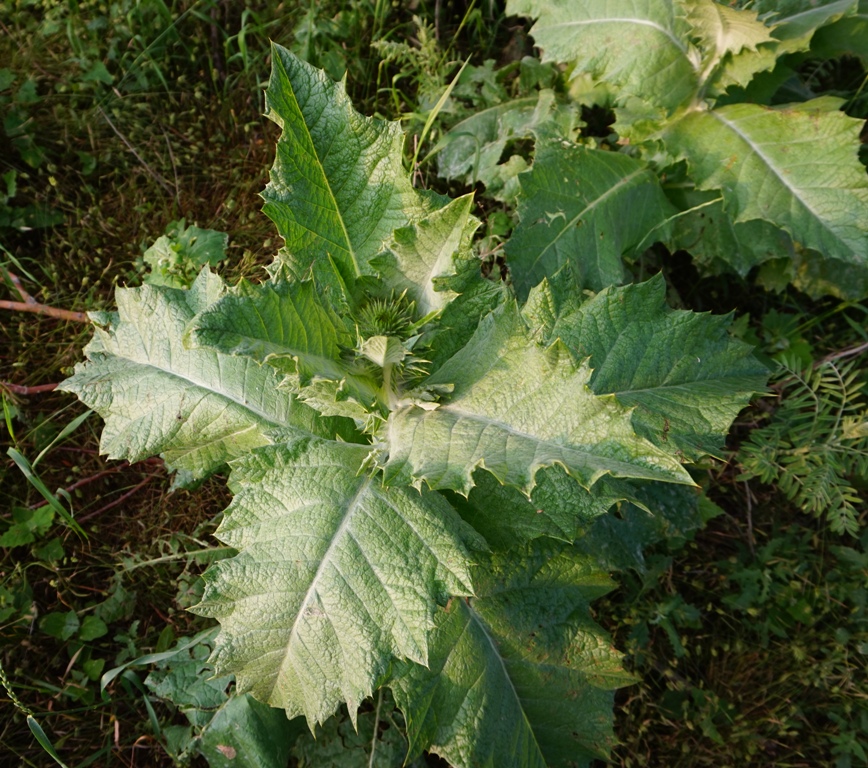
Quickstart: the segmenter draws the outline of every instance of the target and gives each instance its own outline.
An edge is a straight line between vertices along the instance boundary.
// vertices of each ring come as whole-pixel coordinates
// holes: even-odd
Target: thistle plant
[[[238,553],[208,568],[204,596],[194,611],[221,623],[212,659],[218,674],[235,674],[238,690],[316,725],[345,703],[354,722],[360,704],[382,686],[390,688],[406,722],[411,759],[428,749],[456,766],[576,766],[605,755],[612,742],[612,690],[633,680],[609,638],[592,617],[590,603],[614,585],[598,557],[574,543],[594,520],[627,503],[658,515],[656,489],[672,486],[681,504],[696,503],[689,463],[720,451],[731,420],[765,381],[765,371],[746,344],[727,336],[729,318],[669,309],[663,278],[577,293],[571,266],[545,273],[518,296],[507,282],[484,277],[472,243],[478,226],[471,195],[452,200],[414,187],[404,163],[400,126],[363,117],[350,104],[344,87],[275,45],[266,102],[268,114],[282,129],[263,207],[285,242],[263,282],[230,286],[206,267],[189,289],[152,285],[117,291],[117,312],[93,313],[95,334],[82,363],[64,385],[105,419],[101,448],[110,457],[134,460],[159,453],[183,485],[227,469],[233,497],[215,536]]]

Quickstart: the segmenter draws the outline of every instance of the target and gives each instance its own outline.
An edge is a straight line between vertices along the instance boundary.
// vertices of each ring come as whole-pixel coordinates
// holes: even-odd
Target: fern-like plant
[[[605,755],[612,741],[612,690],[632,680],[588,605],[613,585],[599,560],[609,541],[604,528],[591,547],[574,543],[589,523],[620,502],[663,516],[667,506],[690,509],[698,497],[685,463],[721,448],[729,423],[766,378],[748,346],[727,335],[728,319],[667,308],[663,278],[578,295],[566,272],[539,281],[521,303],[506,283],[485,278],[473,249],[472,197],[451,200],[414,188],[404,165],[400,127],[356,114],[342,85],[275,46],[267,113],[282,129],[264,207],[285,242],[264,282],[229,286],[205,268],[190,289],[153,285],[117,291],[118,312],[93,314],[96,330],[85,361],[63,385],[105,418],[101,449],[112,457],[133,460],[159,453],[183,482],[197,481],[228,465],[233,496],[216,536],[238,553],[209,567],[198,613],[221,622],[212,659],[219,674],[235,674],[239,690],[314,724],[324,722],[344,701],[354,722],[362,700],[388,685],[406,722],[411,760],[427,749],[460,768],[576,766]]]
[[[751,432],[749,439],[741,446],[737,457],[742,469],[739,480],[757,479],[764,483],[774,484],[805,512],[818,516],[824,516],[833,532],[859,535],[861,518],[864,514],[863,500],[853,484],[857,477],[863,486],[868,482],[868,404],[864,396],[865,374],[857,359],[842,364],[832,359],[805,370],[796,360],[784,358],[773,376],[773,386],[780,396],[780,404],[766,425]]]

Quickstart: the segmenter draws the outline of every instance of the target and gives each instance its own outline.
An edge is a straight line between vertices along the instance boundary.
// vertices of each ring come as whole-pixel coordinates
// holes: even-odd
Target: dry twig
[[[19,293],[22,301],[0,300],[0,309],[34,313],[69,321],[87,323],[89,321],[85,313],[61,309],[41,304],[24,289],[19,277],[8,271],[9,276]],[[29,394],[23,392],[20,394]]]

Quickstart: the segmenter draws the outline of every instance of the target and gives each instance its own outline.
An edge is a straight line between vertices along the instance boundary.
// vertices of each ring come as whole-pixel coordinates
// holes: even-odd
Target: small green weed
[[[806,370],[791,356],[781,362],[771,386],[779,393],[780,405],[770,416],[766,425],[752,431],[748,440],[742,444],[738,458],[743,470],[736,480],[745,481],[756,479],[768,485],[775,484],[804,512],[824,517],[833,532],[857,536],[864,525],[863,499],[857,487],[868,488],[868,401],[864,398],[865,372],[858,359],[848,361],[826,360]]]

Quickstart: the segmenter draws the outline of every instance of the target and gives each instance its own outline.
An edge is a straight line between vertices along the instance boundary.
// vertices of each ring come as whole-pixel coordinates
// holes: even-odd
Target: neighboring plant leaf
[[[567,263],[571,264],[578,287],[598,291],[606,286],[623,282],[625,275],[620,257],[642,242],[649,246],[665,234],[650,238],[649,234],[662,226],[672,211],[655,174],[641,162],[625,155],[557,143],[540,148],[532,170],[519,177],[522,193],[519,205],[520,223],[505,248],[514,285],[520,298],[525,298],[532,287]]]
[[[459,180],[471,186],[480,181],[485,185],[487,197],[512,202],[519,193],[516,176],[528,167],[527,158],[519,154],[511,154],[504,160],[504,154],[510,142],[523,139],[557,138],[570,139],[580,124],[578,105],[560,103],[552,90],[544,89],[535,94],[514,99],[477,111],[451,128],[439,142],[438,174],[444,178]]]
[[[730,317],[671,310],[665,303],[665,282],[660,275],[644,283],[607,289],[559,319],[550,334],[563,342],[577,361],[587,359],[593,373],[588,386],[598,395],[614,394],[621,404],[633,408],[633,422],[638,434],[669,450],[681,452],[690,460],[707,453],[720,453],[729,424],[754,393],[764,390],[768,369],[753,357],[751,347],[727,335]]]
[[[218,677],[213,674],[213,669],[202,653],[181,654],[150,672],[145,679],[145,684],[150,691],[161,699],[173,703],[183,712],[192,714],[197,710],[216,710],[227,701],[227,689],[232,681],[232,677],[228,675]]]
[[[294,400],[291,395],[277,390],[281,375],[249,358],[225,356],[209,350],[187,350],[182,342],[188,322],[223,294],[221,279],[204,270],[189,291],[155,286],[117,290],[118,315],[95,315],[96,333],[85,352],[89,360],[76,366],[74,375],[61,384],[60,389],[73,393],[106,420],[99,449],[112,458],[136,461],[160,453],[170,467],[188,470],[195,478],[205,477],[230,460],[270,441],[265,434],[278,427],[290,427],[331,438],[342,428],[339,422],[324,420],[314,410]],[[159,328],[158,342],[153,338]]]
[[[542,50],[542,60],[575,63],[575,72],[587,72],[598,80],[617,86],[616,97],[619,104],[633,98],[645,102],[655,111],[669,112],[693,97],[698,87],[697,55],[689,40],[690,27],[678,5],[669,0],[520,0],[507,0],[508,15],[524,15],[538,19],[529,32]]]
[[[868,179],[855,151],[862,122],[837,111],[840,100],[824,98],[798,105],[773,109],[750,104],[732,104],[719,109],[688,112],[664,131],[668,147],[687,160],[690,174],[701,190],[721,189],[728,214],[737,222],[763,218],[786,230],[797,241],[832,258],[863,265],[868,257],[868,224],[864,215],[868,202]]]
[[[744,277],[755,267],[770,259],[793,258],[795,254],[792,241],[787,233],[765,220],[755,219],[743,222],[733,222],[725,209],[720,193],[678,189],[669,196],[684,212],[675,217],[671,228],[672,234],[668,244],[671,250],[683,249],[689,252],[695,261],[709,274],[718,274],[725,271],[734,271]]]
[[[298,761],[298,768],[401,768],[405,763],[404,759],[407,753],[407,742],[399,726],[403,726],[403,719],[397,709],[387,689],[380,689],[370,710],[359,712],[356,725],[343,710],[310,733],[301,734],[291,753]]]
[[[73,637],[78,631],[80,626],[80,621],[78,616],[75,611],[71,610],[67,612],[53,612],[46,614],[40,619],[39,624],[40,629],[47,634],[60,640],[66,641]]]
[[[185,219],[170,224],[166,229],[166,234],[158,238],[154,243],[143,255],[143,262],[149,266],[151,271],[143,278],[146,284],[188,289],[203,266],[216,267],[226,256],[228,237],[226,233],[194,226],[187,227]]]
[[[390,685],[407,722],[411,758],[425,748],[440,755],[457,768],[494,765],[500,768],[563,768],[589,765],[594,758],[605,757],[612,744],[611,719],[612,689],[631,682],[607,636],[591,619],[587,603],[608,591],[612,583],[589,557],[578,555],[563,544],[541,541],[530,547],[492,558],[488,569],[473,573],[478,595],[468,600],[455,599],[438,615],[427,669],[417,665],[405,665]]]
[[[260,702],[247,694],[230,696],[216,712],[201,736],[197,748],[207,760],[210,768],[286,768],[293,744],[305,728],[303,719],[288,720],[283,712]]]
[[[402,488],[383,488],[379,478],[360,473],[371,447],[309,439],[259,449],[234,462],[229,483],[235,495],[216,534],[221,541],[240,550],[238,556],[217,562],[205,573],[205,594],[193,612],[221,620],[213,658],[218,674],[235,673],[239,692],[250,692],[260,700],[285,709],[290,717],[304,714],[311,726],[330,717],[344,700],[352,715],[387,672],[393,657],[405,657],[424,664],[428,657],[428,635],[437,601],[471,592],[466,549],[462,539],[469,531],[441,496]]]
[[[479,221],[469,214],[474,200],[471,194],[457,199],[415,224],[396,229],[385,253],[372,260],[372,266],[378,271],[386,286],[400,292],[405,290],[416,303],[419,315],[424,316],[443,309],[456,294],[451,291],[438,290],[435,280],[454,275],[453,258],[457,252],[464,254],[469,253],[472,238],[479,225]]]
[[[508,303],[483,320],[469,343],[426,381],[428,385],[454,385],[454,392],[433,411],[411,406],[391,413],[384,436],[389,452],[386,473],[388,483],[410,482],[467,493],[473,487],[472,474],[481,465],[501,481],[529,493],[535,485],[535,474],[540,468],[560,464],[587,489],[604,474],[692,483],[676,459],[634,434],[628,409],[619,407],[611,398],[595,397],[587,386],[591,372],[586,366],[576,367],[559,343],[546,351],[533,343],[514,303]]]
[[[11,510],[11,517],[12,523],[0,537],[0,547],[15,547],[34,542],[36,538],[44,535],[52,525],[56,512],[50,504],[34,509],[24,508],[13,506]]]
[[[782,48],[790,52],[808,49],[815,31],[840,19],[856,10],[858,0],[752,0],[751,9],[768,21],[775,25],[775,37],[785,42]]]
[[[415,190],[403,166],[403,134],[399,125],[364,117],[353,109],[343,83],[335,83],[325,73],[310,66],[280,46],[272,47],[272,74],[266,94],[267,115],[282,128],[270,181],[263,194],[265,201],[263,211],[273,220],[286,244],[279,257],[298,279],[314,274],[323,286],[351,282],[360,275],[372,273],[369,263],[396,229],[424,216],[432,207],[433,198]]]
[[[865,384],[864,369],[853,362],[825,361],[805,368],[793,354],[782,355],[775,378],[782,401],[768,423],[754,431],[740,447],[738,458],[743,470],[737,479],[744,481],[755,479],[774,486],[807,513],[825,517],[832,533],[859,536],[862,529],[860,518],[864,512],[864,500],[855,486],[861,478],[868,478],[868,405],[863,392]]]

